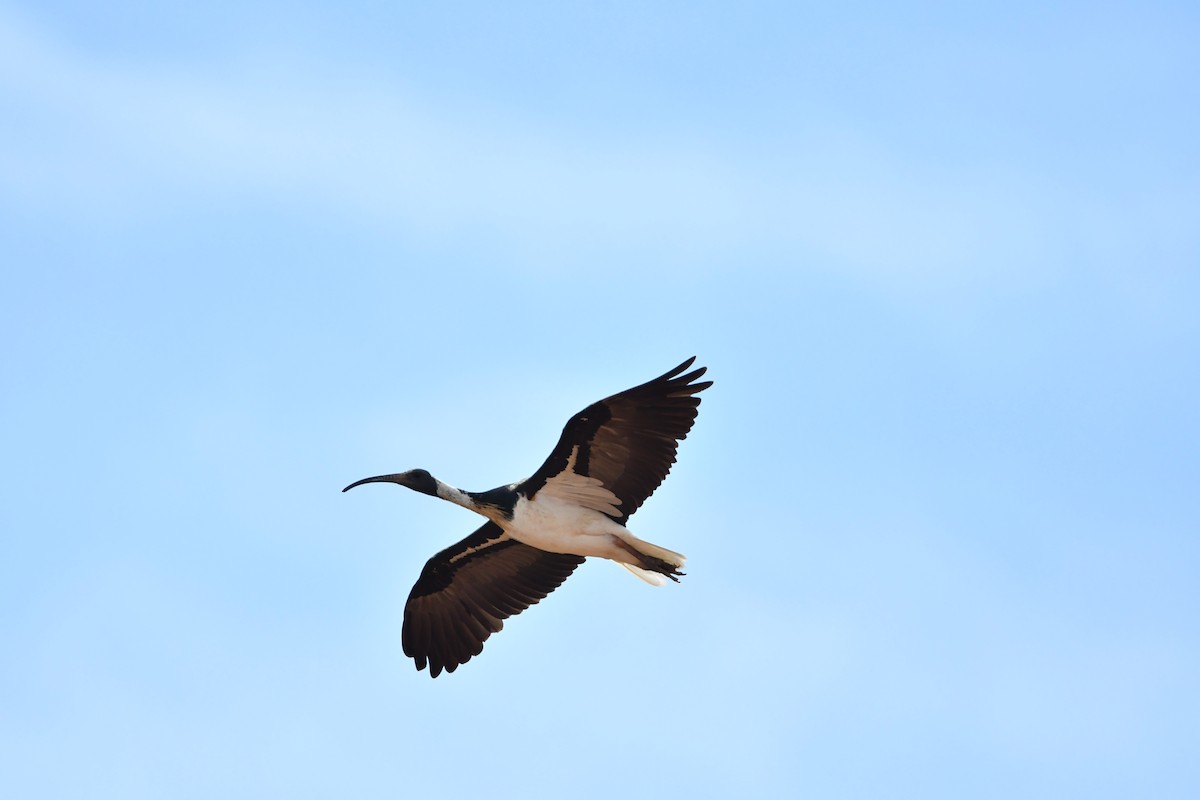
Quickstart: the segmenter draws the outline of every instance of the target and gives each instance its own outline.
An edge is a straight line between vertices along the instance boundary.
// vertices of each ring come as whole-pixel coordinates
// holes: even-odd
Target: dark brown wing
[[[624,523],[663,481],[675,460],[678,442],[686,437],[697,415],[700,399],[692,396],[712,385],[711,381],[694,382],[706,372],[706,367],[681,375],[695,361],[694,356],[658,378],[593,404],[570,419],[552,453],[534,475],[517,487],[517,491],[531,498],[551,479],[565,471],[572,462],[574,473],[597,479],[620,500],[618,521]]]
[[[402,638],[404,653],[415,660],[418,670],[428,667],[432,678],[444,671],[452,672],[461,664],[480,653],[487,638],[503,628],[503,620],[538,602],[561,584],[585,558],[578,556],[549,553],[513,540],[497,525],[489,521],[467,538],[440,552],[427,562],[409,596],[405,610]]]

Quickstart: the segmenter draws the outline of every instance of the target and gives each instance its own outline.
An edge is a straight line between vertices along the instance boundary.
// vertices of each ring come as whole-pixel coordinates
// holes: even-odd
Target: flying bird
[[[611,559],[652,585],[664,585],[683,576],[684,555],[639,539],[625,527],[629,518],[664,480],[676,458],[678,442],[686,437],[696,418],[700,399],[694,396],[713,384],[697,380],[707,371],[704,367],[682,374],[694,363],[694,356],[658,378],[594,403],[569,419],[549,457],[528,480],[477,493],[454,488],[421,469],[367,478],[348,485],[343,492],[365,483],[390,482],[460,505],[489,520],[465,539],[439,552],[426,563],[406,602],[402,635],[403,649],[421,671],[428,666],[432,678],[455,669],[480,653],[489,635],[502,629],[503,620],[540,601],[560,585],[588,556]]]

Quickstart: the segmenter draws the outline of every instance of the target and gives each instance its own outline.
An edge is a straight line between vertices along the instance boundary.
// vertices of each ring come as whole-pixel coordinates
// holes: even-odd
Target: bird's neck
[[[436,492],[436,496],[442,499],[453,503],[478,513],[482,513],[479,508],[477,503],[472,499],[471,494],[451,486],[435,478]]]
[[[470,510],[498,523],[511,520],[517,499],[517,494],[512,486],[501,487],[483,492],[472,492],[461,490],[436,479],[436,495],[440,498]]]

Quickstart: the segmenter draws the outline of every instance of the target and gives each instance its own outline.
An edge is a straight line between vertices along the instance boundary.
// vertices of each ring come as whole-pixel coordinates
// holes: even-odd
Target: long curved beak
[[[404,486],[408,486],[407,477],[407,473],[392,474],[370,477],[355,482],[342,489],[342,493],[363,484],[377,482],[386,482],[395,483]]]

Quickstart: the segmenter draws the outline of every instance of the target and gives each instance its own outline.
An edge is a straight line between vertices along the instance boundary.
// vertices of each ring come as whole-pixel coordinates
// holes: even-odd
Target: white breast
[[[600,512],[538,491],[533,502],[521,497],[515,506],[512,520],[504,522],[503,526],[514,539],[549,552],[591,556],[611,557],[613,551],[612,538],[626,532],[624,528]]]

